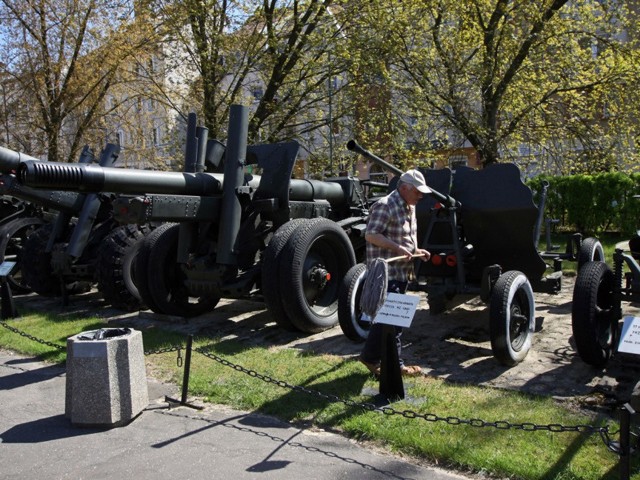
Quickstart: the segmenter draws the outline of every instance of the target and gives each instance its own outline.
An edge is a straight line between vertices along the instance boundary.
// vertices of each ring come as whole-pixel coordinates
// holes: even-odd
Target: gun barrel
[[[402,175],[403,171],[397,167],[389,163],[367,150],[362,147],[354,140],[349,140],[347,144],[347,149],[355,152],[378,164],[389,171],[397,175]]]
[[[190,195],[209,195],[222,192],[223,175],[208,173],[166,172],[108,167],[102,167],[94,165],[70,164],[33,161],[29,160],[21,162],[18,169],[18,177],[20,182],[30,187],[86,192],[92,192],[177,194]]]
[[[19,165],[22,161],[39,161],[39,160],[26,154],[22,153],[0,146],[0,172],[4,173],[8,173],[14,170],[17,170]]]

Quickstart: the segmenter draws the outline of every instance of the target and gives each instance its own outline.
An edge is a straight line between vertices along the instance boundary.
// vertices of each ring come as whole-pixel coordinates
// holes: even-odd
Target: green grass
[[[378,384],[358,362],[335,356],[313,354],[296,350],[248,346],[238,341],[201,337],[194,339],[194,349],[205,349],[211,356],[193,352],[188,395],[202,398],[209,402],[272,415],[301,426],[312,426],[338,432],[356,439],[373,443],[390,451],[444,466],[503,477],[526,479],[618,479],[618,456],[608,451],[598,434],[501,429],[450,424],[446,421],[428,421],[424,418],[407,418],[414,413],[429,418],[478,419],[488,422],[504,421],[513,424],[608,426],[613,433],[619,429],[615,418],[599,417],[591,413],[578,411],[552,399],[496,389],[451,384],[439,379],[426,377],[405,380],[406,400],[392,405],[395,414],[368,411],[360,406],[334,401],[281,385],[280,381],[356,403],[372,402],[371,393],[377,392]],[[68,336],[105,325],[100,319],[54,318],[34,313],[6,323],[54,344],[64,345]],[[64,361],[64,350],[40,344],[0,326],[0,346],[56,362]],[[180,384],[183,371],[176,366],[176,352],[146,355],[147,365],[156,377]],[[155,328],[143,331],[144,347],[147,352],[184,344],[186,340],[182,335]],[[637,461],[634,457],[634,479],[640,479]],[[226,366],[216,359],[222,359],[240,367]]]
[[[611,264],[616,244],[620,242],[628,240],[629,238],[618,233],[604,233],[596,236],[600,241],[603,247],[606,262]],[[570,237],[570,234],[563,233],[551,234],[551,244],[559,248],[552,250],[555,253],[562,254],[566,251],[567,241]],[[565,274],[571,275],[575,275],[576,271],[577,263],[572,261],[564,261],[563,264],[562,269]],[[544,233],[542,234],[538,249],[542,252],[547,250],[547,242]]]

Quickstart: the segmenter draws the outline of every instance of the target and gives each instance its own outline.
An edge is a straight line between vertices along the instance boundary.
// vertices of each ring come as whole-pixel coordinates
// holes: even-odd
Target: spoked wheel
[[[177,253],[180,225],[172,225],[157,235],[153,234],[153,243],[148,255],[147,276],[147,283],[154,305],[149,305],[150,308],[158,313],[187,317],[197,316],[213,310],[219,301],[219,297],[206,296],[192,297],[185,285],[185,275],[177,261]],[[137,272],[137,276],[143,272]]]
[[[338,297],[338,317],[341,329],[348,339],[358,342],[364,341],[368,337],[371,324],[370,319],[366,318],[363,321],[363,313],[360,307],[360,300],[364,283],[366,278],[367,269],[365,264],[357,264],[348,270],[343,280]]]
[[[266,307],[268,311],[279,326],[287,330],[295,330],[295,329],[283,305],[280,285],[278,281],[278,271],[282,258],[281,254],[284,247],[294,230],[303,223],[307,219],[293,219],[280,227],[275,233],[269,242],[264,254],[263,262],[261,272],[261,287]]]
[[[342,280],[348,271],[355,263],[355,253],[347,235],[336,223],[325,218],[316,218],[304,222],[293,231],[282,252],[282,263],[278,275],[284,306],[293,325],[302,332],[315,333],[331,328],[338,323],[338,294]]]
[[[145,225],[141,226],[135,225],[124,225],[116,228],[105,237],[101,243],[101,247],[98,257],[96,268],[98,288],[106,301],[116,308],[131,311],[139,309],[143,306],[134,278],[134,272],[135,258],[141,242],[145,235],[149,233],[150,227]]]
[[[578,254],[577,267],[578,271],[588,262],[597,261],[604,262],[605,258],[603,246],[599,240],[590,236],[582,241]]]
[[[506,272],[498,278],[493,289],[490,302],[490,334],[493,353],[496,359],[505,366],[513,366],[522,361],[526,356],[531,346],[535,323],[535,308],[532,288],[527,278],[523,273],[515,270]]]
[[[31,293],[31,288],[24,278],[22,272],[22,262],[24,245],[30,235],[39,228],[46,223],[44,219],[32,217],[27,218],[19,218],[15,219],[3,226],[0,232],[0,263],[6,261],[12,261],[16,263],[10,275],[7,276],[7,281],[13,293],[20,294]]]
[[[572,330],[578,353],[585,363],[599,367],[605,365],[612,354],[614,343],[614,330],[617,321],[614,306],[614,274],[610,267],[604,262],[587,262],[579,272],[577,276],[573,294],[572,313]]]

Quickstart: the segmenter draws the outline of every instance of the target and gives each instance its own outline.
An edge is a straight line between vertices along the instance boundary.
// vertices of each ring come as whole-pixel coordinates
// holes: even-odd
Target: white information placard
[[[0,264],[0,277],[1,277],[9,275],[16,264],[16,262],[10,261],[5,261]]]
[[[620,340],[617,351],[627,353],[636,354],[640,355],[640,317],[626,316],[624,319]]]
[[[416,295],[412,295],[393,293],[388,293],[384,303],[378,312],[374,320],[375,323],[388,324],[408,328],[411,324],[413,318],[420,298]]]

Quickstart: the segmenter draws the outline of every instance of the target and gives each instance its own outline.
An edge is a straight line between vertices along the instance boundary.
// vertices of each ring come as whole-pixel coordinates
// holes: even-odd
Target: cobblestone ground
[[[423,294],[411,327],[403,335],[403,355],[407,363],[420,365],[427,375],[440,377],[455,382],[521,390],[531,393],[566,398],[578,398],[582,404],[609,405],[628,401],[636,384],[640,379],[640,356],[619,353],[603,368],[594,368],[582,362],[576,352],[571,329],[571,300],[575,277],[564,277],[561,293],[555,295],[535,294],[537,320],[540,328],[535,334],[532,348],[525,360],[513,368],[502,367],[492,356],[489,335],[488,307],[476,297],[446,313],[431,316]],[[287,348],[295,348],[353,358],[359,353],[361,345],[346,339],[339,327],[312,336],[283,331],[275,325],[261,302],[230,300],[222,300],[213,312],[190,320],[158,315],[148,312],[123,313],[109,308],[101,301],[98,293],[94,292],[78,297],[71,297],[69,306],[63,307],[60,299],[33,296],[15,297],[18,310],[28,302],[29,308],[38,307],[63,314],[84,313],[101,316],[110,324],[123,324],[140,329],[154,325],[190,334],[232,337],[251,344]],[[640,306],[624,304],[623,315],[640,315]]]

